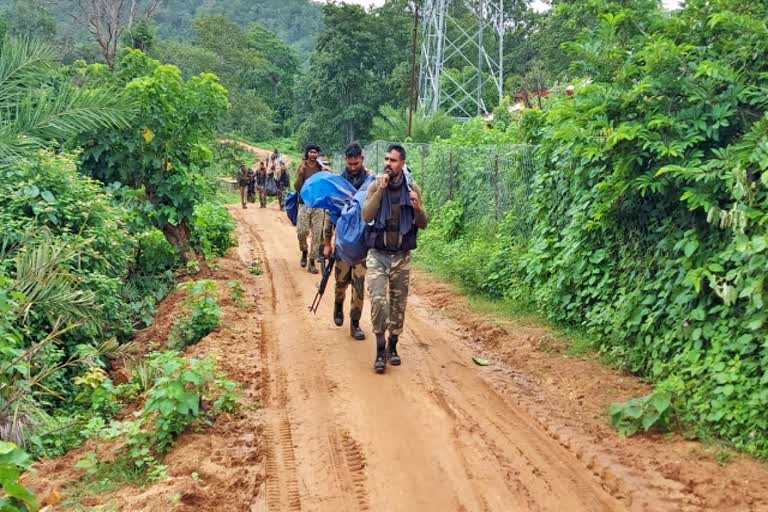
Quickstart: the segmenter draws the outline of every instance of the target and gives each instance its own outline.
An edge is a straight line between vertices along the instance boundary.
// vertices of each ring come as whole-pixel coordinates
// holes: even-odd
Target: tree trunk
[[[169,243],[177,249],[184,263],[194,258],[194,253],[190,247],[191,230],[187,222],[182,222],[177,225],[165,224],[161,227],[163,233]]]

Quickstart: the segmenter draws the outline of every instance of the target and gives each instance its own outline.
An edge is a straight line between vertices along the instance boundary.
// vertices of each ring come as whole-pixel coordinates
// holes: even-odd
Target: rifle
[[[321,270],[321,281],[317,286],[318,290],[311,306],[309,306],[309,311],[316,314],[319,305],[328,283],[332,271],[335,263],[335,254],[333,253],[326,259],[322,253],[322,247],[320,250],[319,258]]]

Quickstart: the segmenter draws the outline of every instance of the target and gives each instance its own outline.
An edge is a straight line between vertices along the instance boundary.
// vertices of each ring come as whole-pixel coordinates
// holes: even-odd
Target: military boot
[[[307,266],[307,263],[308,251],[304,250],[301,254],[300,266],[303,268]]]
[[[351,320],[350,327],[350,334],[354,339],[359,340],[365,340],[365,334],[360,327],[359,320]]]
[[[397,352],[396,347],[398,340],[398,335],[390,335],[389,337],[387,350],[390,363],[394,366],[399,366],[401,363],[401,359]]]
[[[385,338],[383,333],[379,334],[376,334],[377,349],[376,358],[374,364],[374,370],[378,373],[384,373],[386,366],[386,353]]]
[[[308,271],[313,274],[318,274],[319,271],[317,269],[315,265],[315,260],[310,258],[308,266]]]
[[[334,305],[334,321],[336,326],[342,326],[344,321],[343,308],[343,304],[336,302]]]

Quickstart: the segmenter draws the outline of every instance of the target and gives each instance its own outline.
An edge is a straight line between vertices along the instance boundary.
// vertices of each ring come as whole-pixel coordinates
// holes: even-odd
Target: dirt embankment
[[[768,510],[768,472],[765,466],[741,455],[721,467],[709,447],[674,436],[653,435],[622,439],[607,425],[607,404],[646,392],[644,384],[589,359],[567,357],[563,341],[536,324],[479,314],[458,291],[421,272],[415,273],[401,348],[403,365],[378,376],[371,370],[374,352],[367,305],[361,322],[369,340],[357,342],[331,323],[332,295],[330,288],[316,316],[307,311],[318,279],[299,268],[295,230],[272,204],[266,209],[231,209],[238,222],[239,245],[236,256],[223,259],[213,277],[224,286],[227,280],[240,279],[249,300],[245,310],[225,301],[222,327],[189,350],[194,355],[216,353],[224,370],[245,387],[246,406],[239,415],[220,417],[212,427],[183,435],[166,459],[172,479],[141,489],[130,487],[97,499],[116,510],[407,511],[639,511]],[[38,481],[44,491],[76,476],[71,468],[75,455],[38,465]],[[265,275],[253,276],[245,272],[248,262],[260,258]],[[492,365],[480,368],[472,363],[472,356],[487,358]],[[160,335],[165,322],[155,323]],[[247,407],[259,401],[263,408]]]

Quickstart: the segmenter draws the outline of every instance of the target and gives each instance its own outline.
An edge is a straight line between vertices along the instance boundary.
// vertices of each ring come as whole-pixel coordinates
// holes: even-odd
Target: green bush
[[[4,494],[0,499],[0,510],[10,512],[30,512],[38,509],[36,498],[32,492],[17,481],[23,472],[28,468],[31,462],[30,457],[22,450],[12,443],[0,441],[0,486]]]
[[[197,250],[203,253],[208,261],[225,255],[228,250],[236,245],[233,235],[235,223],[228,211],[223,206],[212,203],[202,203],[195,207],[192,219],[192,235],[193,243]]]
[[[127,455],[135,466],[157,476],[163,474],[157,458],[172,446],[178,435],[184,432],[192,423],[205,418],[213,418],[222,412],[235,410],[238,404],[238,391],[236,383],[229,380],[218,370],[213,355],[204,359],[184,358],[173,352],[154,353],[148,357],[148,365],[155,373],[154,382],[147,392],[143,407],[134,415],[135,419],[114,423],[103,433],[109,437],[123,437],[126,441]]]
[[[168,339],[168,346],[176,350],[181,350],[190,345],[196,343],[215,328],[219,323],[221,311],[218,301],[219,296],[215,282],[208,280],[199,280],[186,282],[179,285],[179,289],[185,290],[187,294],[181,304],[187,311],[175,321]]]
[[[665,18],[653,2],[631,3],[592,2],[599,11],[600,26],[567,46],[577,55],[575,67],[591,80],[578,82],[574,96],[550,98],[545,112],[527,111],[513,131],[517,141],[538,143],[532,173],[514,178],[500,199],[511,198],[496,235],[483,227],[495,199],[471,151],[465,154],[462,169],[442,158],[444,146],[433,146],[421,182],[434,219],[456,213],[445,204],[446,193],[462,199],[466,229],[454,241],[424,232],[421,257],[436,261],[467,286],[516,302],[526,301],[556,323],[586,332],[610,359],[658,383],[665,392],[614,407],[614,421],[626,433],[664,423],[669,413],[705,436],[713,434],[749,452],[768,457],[768,360],[765,268],[768,261],[768,88],[764,79],[768,69],[768,5],[737,0],[717,1],[692,0],[679,12]],[[459,146],[495,138],[477,135],[478,125],[456,130],[448,145]],[[442,228],[449,234],[455,226],[447,219]]]
[[[142,233],[137,236],[138,245],[137,264],[138,266],[137,271],[142,274],[149,275],[154,275],[161,274],[174,268],[178,262],[178,256],[175,249],[166,239],[162,232],[157,229],[151,229]]]

